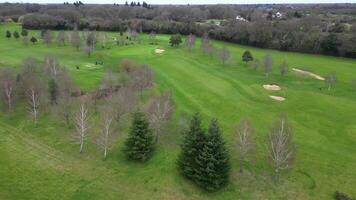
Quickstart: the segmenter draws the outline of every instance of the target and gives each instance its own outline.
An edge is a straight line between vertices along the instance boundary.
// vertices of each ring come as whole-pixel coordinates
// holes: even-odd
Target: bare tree
[[[166,123],[167,123],[171,116],[174,110],[174,107],[171,93],[170,92],[166,92],[166,93],[153,99],[150,106],[148,110],[150,122],[152,126],[156,133],[156,142],[158,142],[159,135],[161,134]]]
[[[100,33],[99,35],[99,39],[101,43],[101,47],[103,48],[106,48],[107,46],[107,38],[108,38],[106,33]]]
[[[101,133],[97,139],[97,144],[103,151],[103,158],[106,159],[111,142],[112,132],[114,121],[114,115],[112,109],[109,105],[106,105],[103,109],[101,113],[102,123]]]
[[[223,65],[224,65],[228,62],[231,57],[230,51],[229,51],[227,47],[224,47],[220,49],[219,52],[219,56],[221,60]]]
[[[240,163],[240,173],[242,173],[243,169],[243,162],[245,162],[246,158],[251,152],[255,147],[255,142],[253,137],[254,133],[254,129],[251,124],[247,119],[242,119],[244,120],[241,120],[239,125],[236,130],[238,154],[239,159]]]
[[[64,31],[60,31],[57,36],[57,44],[58,46],[65,45],[65,43],[67,39],[66,33]]]
[[[12,107],[14,95],[14,93],[16,85],[16,74],[14,70],[10,68],[0,68],[0,91],[2,94],[3,98],[6,103],[8,108],[8,112],[10,112],[12,111]]]
[[[153,72],[148,65],[144,64],[137,68],[131,75],[132,84],[135,89],[136,89],[140,92],[140,96],[142,97],[143,91],[144,89],[152,86],[153,84]]]
[[[203,53],[204,53],[210,56],[211,57],[213,57],[215,51],[215,47],[211,44],[207,33],[203,33],[205,34],[203,35],[201,44],[200,48],[202,49]]]
[[[265,74],[266,78],[268,78],[270,73],[271,73],[272,69],[273,62],[272,57],[268,54],[264,56],[263,61],[263,70]]]
[[[281,116],[274,127],[271,130],[267,137],[267,143],[268,157],[271,165],[274,171],[275,178],[278,182],[280,175],[281,171],[291,168],[294,162],[295,154],[295,147],[293,141],[292,142],[293,137],[292,130],[287,121],[286,116]]]
[[[80,146],[79,152],[82,153],[85,141],[87,140],[89,124],[88,123],[89,116],[88,111],[88,109],[85,103],[81,103],[79,110],[75,113],[74,120],[74,122],[76,126],[76,131],[74,137],[75,140]]]
[[[351,82],[352,85],[355,90],[356,90],[356,79],[353,79]]]
[[[44,42],[48,45],[52,42],[52,35],[50,31],[48,30],[46,30],[43,34],[43,38]]]
[[[71,45],[77,49],[78,51],[81,45],[81,39],[79,33],[77,29],[75,29],[71,32],[70,37],[70,39]]]
[[[96,38],[94,33],[92,32],[90,32],[86,38],[85,47],[84,45],[84,50],[87,54],[89,56],[91,55],[95,48],[96,42]]]
[[[29,39],[28,35],[24,36],[23,37],[23,44],[26,46],[30,45],[29,44]]]
[[[285,75],[288,71],[288,65],[286,61],[283,61],[280,66],[280,72],[281,76],[285,76]]]
[[[29,87],[27,91],[28,99],[29,109],[28,107],[29,112],[32,116],[34,120],[35,125],[37,125],[38,121],[39,110],[40,102],[40,92],[38,88],[35,88],[37,87],[33,85]]]
[[[45,62],[44,68],[48,75],[54,78],[57,78],[58,75],[64,71],[64,68],[59,64],[58,59],[52,56],[45,56],[44,59],[44,64]]]
[[[186,39],[185,44],[189,51],[191,51],[193,48],[195,44],[196,39],[195,35],[191,34],[190,35],[186,37]]]
[[[251,68],[256,71],[260,66],[260,61],[258,59],[254,59],[251,64]]]
[[[328,89],[328,90],[332,90],[331,89],[336,83],[337,79],[335,73],[330,73],[332,74],[328,74],[325,78],[325,84],[327,85]]]
[[[110,104],[113,111],[114,111],[114,115],[117,122],[119,122],[123,115],[133,110],[137,103],[137,99],[135,94],[133,90],[129,87],[121,87],[118,92],[114,94],[109,103]]]
[[[156,32],[152,31],[151,31],[149,35],[149,44],[154,45],[158,44],[157,43],[156,36]]]
[[[102,90],[106,90],[109,94],[113,93],[115,90],[116,86],[118,86],[118,77],[114,75],[111,69],[108,69],[106,74],[104,76],[101,81],[100,89]]]

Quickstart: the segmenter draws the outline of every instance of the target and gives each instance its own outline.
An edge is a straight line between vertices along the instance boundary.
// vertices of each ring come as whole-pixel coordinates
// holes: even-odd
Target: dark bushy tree
[[[19,33],[16,31],[14,31],[13,35],[16,40],[20,37]]]
[[[197,166],[194,177],[196,183],[205,189],[210,191],[214,191],[220,189],[228,183],[229,177],[229,171],[230,167],[229,160],[229,156],[223,140],[221,130],[216,119],[213,119],[211,122],[206,139],[203,147],[197,158],[196,157]]]
[[[253,57],[250,51],[249,52],[248,50],[244,52],[242,56],[242,61],[248,63],[248,62],[253,61]]]
[[[137,113],[134,113],[132,124],[130,129],[129,136],[126,141],[125,144],[125,152],[127,156],[129,159],[143,162],[149,159],[151,156],[153,152],[154,148],[154,139],[152,131],[149,126],[149,123],[144,114],[145,113],[139,112],[135,112]]]
[[[8,29],[6,32],[6,36],[9,40],[10,39],[12,35],[10,31]]]
[[[37,41],[37,38],[33,36],[32,36],[30,40],[34,45]]]
[[[179,169],[184,176],[190,179],[194,179],[195,174],[195,170],[197,167],[196,159],[198,155],[202,150],[204,146],[205,138],[205,132],[202,127],[201,124],[201,118],[199,113],[196,113],[191,120],[189,130],[185,133],[182,145],[181,146],[181,152],[178,158],[178,165]]]
[[[22,36],[24,37],[28,35],[28,31],[26,29],[22,29],[21,33],[21,37]]]
[[[181,36],[178,34],[174,35],[173,34],[170,38],[170,41],[169,42],[171,46],[179,46],[182,42]]]

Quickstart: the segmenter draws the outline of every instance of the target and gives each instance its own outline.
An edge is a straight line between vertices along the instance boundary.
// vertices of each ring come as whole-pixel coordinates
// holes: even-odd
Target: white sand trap
[[[292,70],[298,73],[298,74],[310,76],[319,80],[325,80],[325,78],[316,74],[315,74],[311,72],[305,71],[300,69],[294,68],[292,68]]]
[[[270,95],[269,97],[274,100],[279,101],[283,101],[286,99],[284,97],[276,96],[272,96]]]
[[[281,87],[277,85],[273,84],[266,84],[268,85],[263,85],[264,89],[272,91],[277,91],[281,90]]]
[[[162,49],[155,49],[154,53],[155,52],[157,54],[161,54],[166,50]]]

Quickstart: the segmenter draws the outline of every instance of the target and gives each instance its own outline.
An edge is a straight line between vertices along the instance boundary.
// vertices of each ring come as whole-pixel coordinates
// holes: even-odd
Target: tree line
[[[8,19],[21,22],[26,29],[45,29],[70,30],[76,27],[81,30],[87,29],[92,30],[120,31],[124,32],[129,29],[139,32],[143,31],[147,33],[154,31],[158,33],[175,34],[179,33],[185,35],[193,34],[201,37],[206,32],[214,39],[265,48],[271,48],[286,51],[292,51],[350,57],[356,58],[356,25],[350,16],[354,14],[353,5],[327,6],[295,6],[291,8],[278,5],[232,6],[213,5],[189,6],[155,6],[148,8],[140,6],[89,5],[85,5],[78,9],[74,6],[62,5],[12,4],[3,4],[0,14],[3,18],[2,22]],[[281,13],[281,17],[277,17],[276,13]],[[212,22],[218,19],[218,23]]]

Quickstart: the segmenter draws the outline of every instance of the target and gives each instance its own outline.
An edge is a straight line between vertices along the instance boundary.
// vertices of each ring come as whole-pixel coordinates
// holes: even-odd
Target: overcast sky
[[[147,3],[152,4],[208,4],[260,4],[281,3],[356,3],[356,0],[172,0],[146,0]],[[73,2],[75,2],[72,0],[0,0],[0,2],[9,2],[14,3],[12,2],[35,3],[63,3],[64,1]],[[124,0],[82,0],[82,2],[87,3],[93,3],[98,4],[96,3],[109,4],[118,3],[122,4],[126,1]],[[128,0],[129,2],[132,0]],[[134,1],[138,1],[138,0],[134,0]]]

